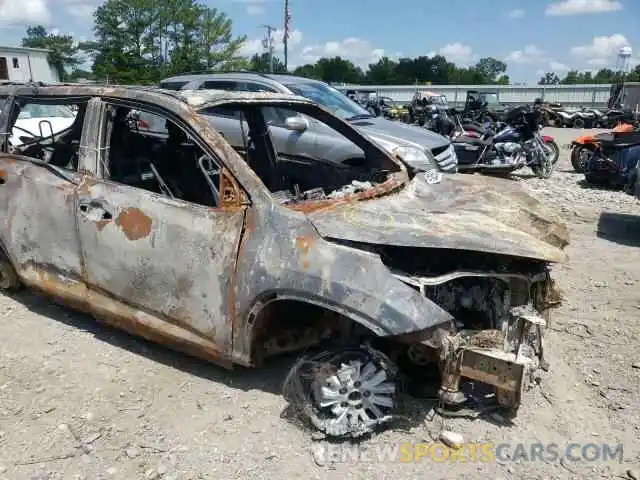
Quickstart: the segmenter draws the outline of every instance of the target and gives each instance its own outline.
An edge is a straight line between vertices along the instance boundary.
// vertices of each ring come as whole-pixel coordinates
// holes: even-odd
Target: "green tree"
[[[383,85],[396,83],[397,75],[396,69],[398,64],[388,57],[382,57],[376,64],[370,64],[365,76],[367,83]]]
[[[198,70],[213,69],[225,69],[241,61],[236,54],[246,37],[233,38],[231,20],[222,12],[191,0],[107,0],[94,13],[94,31],[97,42],[91,45],[94,62],[93,72],[97,78],[109,79],[119,83],[145,83],[156,82],[164,76]]]
[[[256,54],[250,59],[249,64],[249,70],[265,73],[270,73],[270,59],[268,53],[264,53],[260,55]],[[278,58],[274,56],[273,61],[273,73],[287,73],[287,69],[285,67],[283,62]]]
[[[318,73],[314,64],[305,64],[294,69],[293,74],[297,76],[308,78],[317,79],[322,79]]]
[[[503,62],[492,57],[485,57],[480,59],[474,68],[482,75],[483,79],[486,83],[494,83],[500,75],[505,73],[507,69],[507,65]]]
[[[555,85],[559,84],[561,80],[557,74],[553,72],[547,72],[544,76],[539,79],[538,84],[541,85]]]
[[[364,74],[360,68],[355,65],[350,61],[337,56],[332,58],[320,58],[314,67],[315,73],[318,77],[326,82],[360,83],[364,78]]]
[[[233,38],[232,31],[232,20],[223,12],[219,11],[215,8],[211,8],[204,6],[200,6],[200,11],[199,26],[201,34],[201,47],[205,55],[207,69],[213,69],[233,60],[240,48],[247,38],[246,36]]]
[[[49,62],[58,74],[60,80],[64,81],[68,80],[69,76],[68,72],[81,63],[80,59],[76,57],[78,50],[77,46],[73,38],[69,35],[54,34],[50,33],[41,25],[29,26],[26,31],[26,35],[22,40],[22,46],[33,48],[41,48],[49,50],[48,58]]]

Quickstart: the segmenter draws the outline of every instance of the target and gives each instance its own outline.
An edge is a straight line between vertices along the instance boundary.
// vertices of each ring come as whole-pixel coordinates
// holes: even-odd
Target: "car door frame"
[[[61,302],[82,309],[86,309],[86,286],[77,230],[74,206],[77,189],[85,175],[79,168],[75,171],[51,166],[36,159],[8,152],[8,142],[12,120],[17,117],[16,110],[20,100],[25,99],[35,102],[52,103],[59,99],[63,103],[74,103],[64,96],[50,96],[38,98],[34,89],[22,87],[17,89],[10,95],[0,120],[3,151],[0,155],[0,166],[4,176],[2,186],[7,192],[4,203],[0,198],[0,206],[5,212],[6,223],[0,225],[0,246],[14,268],[20,280],[25,284],[53,296]],[[87,138],[89,105],[91,96],[87,94],[87,108],[83,122],[79,154],[80,158]]]
[[[226,169],[217,152],[182,118],[175,113],[150,104],[105,96],[92,105],[92,114],[95,154],[86,156],[82,167],[97,172],[79,191],[77,199],[77,221],[92,313],[101,320],[140,336],[225,366],[231,367],[235,297],[235,268],[249,202],[247,194]],[[146,190],[116,182],[108,178],[106,153],[109,149],[108,110],[112,106],[124,106],[157,114],[174,121],[188,132],[198,146],[221,167],[219,192],[222,204],[213,208],[163,196]],[[192,231],[204,242],[193,242],[168,251],[172,236],[188,241]],[[218,285],[219,292],[207,292],[206,287]],[[187,265],[196,270],[200,278],[185,269]],[[104,261],[103,256],[111,254],[115,260]],[[200,260],[189,262],[189,254]],[[93,210],[92,201],[102,209]],[[167,254],[172,252],[174,257],[171,263]],[[103,217],[96,217],[102,211]]]

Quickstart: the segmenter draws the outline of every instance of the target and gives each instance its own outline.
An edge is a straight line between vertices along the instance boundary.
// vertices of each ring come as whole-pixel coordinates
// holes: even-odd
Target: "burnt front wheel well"
[[[343,343],[353,343],[365,338],[375,336],[375,333],[344,315],[329,308],[298,300],[284,299],[278,299],[271,301],[262,307],[251,321],[251,348],[252,363],[257,366],[266,358],[281,354],[303,350],[325,341]]]

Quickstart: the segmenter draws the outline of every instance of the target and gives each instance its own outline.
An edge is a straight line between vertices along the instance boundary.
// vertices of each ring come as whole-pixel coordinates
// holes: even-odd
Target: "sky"
[[[640,0],[395,0],[290,0],[292,30],[289,46],[289,67],[311,63],[324,56],[342,56],[364,68],[384,55],[393,58],[440,54],[459,65],[471,65],[482,57],[489,56],[505,61],[512,82],[534,84],[544,72],[554,71],[561,76],[570,69],[595,70],[605,67],[615,67],[617,54],[622,46],[631,46],[633,50],[632,65],[640,62]],[[92,13],[101,0],[0,0],[0,45],[19,45],[27,25],[42,24],[51,30],[72,34],[80,40],[91,39]],[[234,34],[249,37],[241,52],[250,55],[263,52],[264,25],[283,26],[283,0],[201,0],[225,12],[233,21]],[[273,34],[277,54],[282,52],[282,29]]]

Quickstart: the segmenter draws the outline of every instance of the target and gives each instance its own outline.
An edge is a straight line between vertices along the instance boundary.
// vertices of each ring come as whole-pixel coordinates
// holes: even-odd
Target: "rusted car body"
[[[310,346],[327,339],[362,341],[371,338],[404,348],[411,359],[431,358],[442,367],[441,398],[447,403],[461,402],[460,378],[469,378],[496,386],[501,404],[517,409],[531,357],[542,358],[541,325],[556,300],[549,264],[566,261],[567,229],[552,213],[510,181],[454,174],[431,180],[425,173],[412,174],[405,163],[329,112],[301,97],[280,94],[212,91],[170,91],[128,87],[12,85],[0,87],[2,147],[0,158],[0,287],[7,289],[23,284],[125,330],[227,367],[259,365],[265,357]],[[331,166],[289,162],[276,156],[260,109],[279,105],[317,119],[351,140],[365,152],[366,164]],[[15,147],[8,145],[8,134],[22,104],[34,102],[78,105],[77,122],[64,132]],[[242,157],[211,126],[206,113],[218,108],[240,110],[250,126],[252,143]],[[127,112],[145,110],[160,115],[182,132],[179,141],[138,136],[127,121]]]

